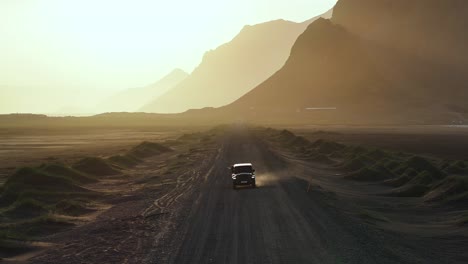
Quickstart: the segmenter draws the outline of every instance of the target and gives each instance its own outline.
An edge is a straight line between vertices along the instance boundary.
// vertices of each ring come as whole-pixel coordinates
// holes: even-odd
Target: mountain
[[[201,63],[188,78],[165,94],[143,107],[140,111],[166,113],[182,112],[192,108],[217,107],[233,102],[269,77],[283,65],[289,56],[290,50],[296,39],[315,18],[302,23],[297,23],[281,20],[272,21],[252,26],[245,26],[233,40],[205,54]],[[330,16],[330,11],[324,15]]]
[[[342,25],[351,32],[371,41],[375,41],[386,46],[398,49],[411,55],[417,55],[435,61],[446,63],[468,63],[468,51],[467,53],[468,35],[466,31],[468,24],[468,1],[462,0],[413,0],[409,1],[401,0],[340,0],[334,8],[333,22]]]
[[[99,112],[136,112],[141,106],[146,104],[168,91],[188,77],[188,74],[180,69],[175,69],[160,80],[153,84],[144,87],[128,89],[116,94],[99,104],[97,108]]]
[[[444,124],[468,119],[466,76],[464,64],[467,58],[457,42],[466,37],[459,32],[466,19],[462,11],[452,6],[457,4],[461,10],[465,10],[465,2],[456,0],[444,1],[386,1],[340,0],[335,7],[332,20],[320,19],[312,23],[302,35],[298,38],[284,67],[267,80],[232,104],[218,111],[231,114],[231,118],[251,119],[257,121],[328,123],[440,123]],[[435,17],[448,18],[438,24],[433,21]],[[426,30],[417,34],[417,41],[413,39],[412,32]],[[445,12],[437,16],[437,9]],[[426,27],[437,25],[436,29]],[[437,38],[446,35],[444,40]]]
[[[347,31],[341,26],[333,24],[330,20],[320,19],[310,25],[304,33],[298,38],[284,67],[263,83],[232,104],[225,108],[230,112],[241,113],[245,116],[256,116],[262,119],[276,119],[282,116],[296,115],[314,111],[319,112],[325,112],[325,116],[350,113],[350,109],[355,110],[364,106],[363,102],[372,102],[376,104],[382,104],[378,100],[383,88],[389,85],[387,81],[378,74],[366,50],[362,45],[360,39]]]

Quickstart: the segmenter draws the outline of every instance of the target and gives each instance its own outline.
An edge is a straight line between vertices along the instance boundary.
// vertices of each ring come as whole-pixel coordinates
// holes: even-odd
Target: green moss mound
[[[400,165],[400,162],[396,160],[390,159],[385,159],[382,161],[384,166],[388,169],[393,171],[394,170]]]
[[[48,205],[52,205],[62,200],[88,199],[95,199],[100,197],[100,193],[92,191],[82,188],[78,190],[72,191],[46,191],[29,189],[21,192],[17,199],[21,200],[26,199],[33,199],[41,202]]]
[[[33,239],[46,235],[56,233],[70,228],[75,226],[74,224],[62,219],[46,215],[26,221],[16,223],[8,226],[8,228],[12,233],[21,234],[26,237]]]
[[[346,152],[348,156],[352,157],[355,156],[355,157],[358,156],[367,154],[368,150],[365,148],[361,146],[347,146],[344,151]]]
[[[55,205],[55,213],[65,215],[74,216],[78,216],[89,213],[94,211],[94,210],[87,208],[84,204],[84,202],[78,201],[67,200],[63,200],[61,201]]]
[[[405,184],[405,185],[399,188],[394,189],[391,191],[385,194],[385,196],[400,197],[421,197],[425,195],[428,191],[429,187],[419,184]]]
[[[389,186],[396,187],[400,187],[408,183],[411,179],[408,175],[403,175],[396,178],[387,180],[383,183]]]
[[[95,176],[105,176],[116,175],[120,173],[117,169],[105,160],[101,158],[95,157],[87,157],[79,161],[74,165],[73,164],[73,169],[74,169],[83,173],[84,173]]]
[[[431,191],[425,196],[426,201],[435,202],[458,203],[464,202],[468,201],[468,177],[464,176],[450,176],[445,179],[433,187]]]
[[[77,186],[73,180],[65,177],[54,175],[49,174],[39,169],[27,167],[20,169],[14,174],[8,178],[3,188],[5,192],[9,193],[18,192],[16,193],[26,190],[58,191],[64,192],[65,191],[80,191],[84,189],[78,186]]]
[[[329,141],[324,141],[317,147],[317,151],[322,154],[327,155],[328,155],[341,150],[344,149],[344,146],[338,143]]]
[[[456,222],[457,226],[463,227],[468,226],[468,215],[464,215],[460,217]]]
[[[49,211],[46,205],[35,200],[31,199],[25,199],[23,200],[19,200],[17,201],[0,213],[3,216],[12,219],[22,219],[27,218],[29,219],[41,216],[47,214]]]
[[[335,162],[328,157],[328,156],[321,154],[316,154],[318,155],[313,155],[309,157],[308,158],[309,161],[321,163],[330,164],[334,163]]]
[[[401,176],[397,176],[396,178],[386,180],[384,183],[387,185],[395,187],[400,187],[408,183],[409,182],[419,174],[418,172],[411,168],[408,168]]]
[[[431,173],[427,171],[424,171],[419,173],[410,180],[410,183],[415,184],[419,184],[423,185],[428,186],[432,184],[439,179],[436,177]]]
[[[171,149],[163,145],[156,143],[150,142],[146,142],[146,141],[131,149],[132,150],[128,153],[131,155],[138,158],[145,158],[153,156],[160,155],[160,154],[172,151]]]
[[[434,178],[440,179],[444,177],[446,175],[441,170],[430,161],[429,160],[422,157],[417,156],[413,156],[408,159],[400,165],[394,170],[394,173],[401,175],[407,170],[410,168],[420,173],[423,172],[427,172],[431,174]]]
[[[388,179],[393,176],[391,176],[391,172],[382,167],[376,166],[371,166],[373,167],[368,167],[362,168],[359,170],[346,176],[345,175],[345,179],[357,181],[365,181],[370,182],[383,181]]]
[[[344,158],[344,154],[343,153],[339,151],[336,151],[328,155],[329,158],[334,159],[342,159]]]
[[[342,163],[342,168],[346,170],[353,171],[359,170],[366,167],[373,166],[375,163],[375,161],[364,155],[360,155],[354,158],[345,160],[343,164]]]
[[[168,146],[173,147],[184,145],[184,142],[180,140],[166,140],[164,143],[164,145]]]
[[[3,188],[0,198],[0,204],[3,206],[10,206],[14,203],[19,203],[27,201],[24,205],[31,205],[30,199],[46,204],[54,203],[67,197],[71,197],[75,198],[78,196],[98,195],[78,185],[79,183],[69,178],[50,174],[37,168],[32,168],[26,167],[19,170],[8,178]]]
[[[308,140],[301,136],[297,136],[288,141],[288,143],[289,145],[295,147],[306,147],[311,144],[310,143]]]
[[[11,239],[13,235],[7,234],[9,233],[2,235],[0,232],[0,263],[3,257],[4,258],[8,258],[31,252],[35,250],[37,250],[38,249],[34,247],[21,241],[15,240],[16,239]],[[2,238],[3,235],[6,238]]]
[[[468,166],[465,162],[461,161],[453,161],[455,162],[448,163],[444,166],[442,167],[445,172],[449,174],[468,174]]]
[[[386,152],[380,149],[372,149],[365,155],[368,157],[376,161],[380,161],[389,157],[390,155]]]
[[[130,155],[116,155],[108,158],[108,161],[118,166],[126,168],[130,168],[134,167],[143,161],[140,160],[140,159],[134,156]]]
[[[287,147],[300,148],[306,148],[310,147],[311,143],[305,138],[301,136],[297,136],[291,132],[287,130],[282,130],[276,137],[276,141]]]
[[[282,139],[288,139],[295,138],[296,136],[295,134],[288,130],[283,130],[279,133],[279,137]]]
[[[39,169],[51,175],[55,175],[61,177],[67,178],[79,183],[84,183],[82,184],[97,182],[97,180],[76,170],[73,169],[62,164],[57,163],[55,164],[46,164],[42,165]]]

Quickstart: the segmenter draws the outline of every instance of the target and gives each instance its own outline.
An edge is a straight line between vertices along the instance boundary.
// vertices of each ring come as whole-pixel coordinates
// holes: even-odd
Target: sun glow
[[[257,23],[280,18],[297,21],[302,21],[328,10],[337,1],[306,1],[302,0],[288,1],[225,1],[207,0],[195,1],[183,0],[169,1],[135,0],[83,0],[79,1],[53,0],[31,0],[25,1],[5,0],[0,2],[0,34],[3,38],[0,42],[0,89],[9,86],[23,86],[41,89],[79,89],[84,93],[98,91],[102,93],[146,85],[155,81],[174,68],[181,68],[189,72],[199,64],[204,53],[232,39],[244,25]]]

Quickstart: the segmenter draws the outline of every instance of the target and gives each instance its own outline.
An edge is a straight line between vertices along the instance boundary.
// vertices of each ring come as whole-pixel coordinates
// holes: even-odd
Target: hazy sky
[[[254,24],[280,18],[299,22],[325,12],[335,4],[336,0],[176,0],[169,1],[145,0],[0,0],[0,90],[5,99],[6,86],[17,86],[38,87],[35,89],[52,89],[49,87],[60,87],[64,92],[85,93],[92,91],[98,94],[120,89],[145,85],[153,82],[172,69],[177,67],[189,72],[200,62],[204,52],[232,39],[245,24]]]

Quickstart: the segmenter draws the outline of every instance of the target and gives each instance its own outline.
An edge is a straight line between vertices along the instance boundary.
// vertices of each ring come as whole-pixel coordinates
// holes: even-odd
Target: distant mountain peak
[[[334,9],[330,9],[330,10],[323,14],[319,16],[314,17],[303,22],[301,23],[304,24],[309,25],[314,22],[318,19],[330,19],[332,18]]]
[[[128,89],[116,94],[100,104],[97,110],[99,112],[133,112],[139,109],[142,105],[146,104],[165,93],[184,80],[190,75],[181,69],[176,68],[156,82],[152,84],[142,87]]]
[[[231,103],[254,88],[281,68],[287,60],[290,54],[291,48],[299,35],[304,32],[308,24],[279,19],[254,25],[245,26],[232,40],[204,54],[201,64],[194,70],[188,78],[162,96],[142,108],[144,112],[172,113],[183,112],[189,109],[201,109],[207,107],[218,107]]]
[[[167,76],[174,75],[188,75],[188,73],[183,70],[179,68],[176,68],[172,70]]]
[[[179,82],[189,76],[189,74],[183,70],[179,68],[175,68],[169,73],[163,77],[153,85],[166,82],[171,82],[175,80],[177,80],[177,82]]]

